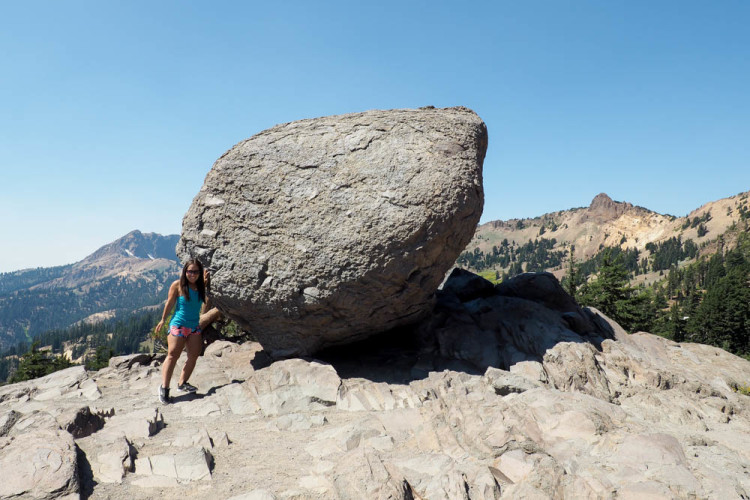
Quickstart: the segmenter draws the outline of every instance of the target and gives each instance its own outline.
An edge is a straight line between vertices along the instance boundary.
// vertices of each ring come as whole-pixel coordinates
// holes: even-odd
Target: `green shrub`
[[[174,314],[174,309],[173,309],[160,330],[153,329],[150,336],[151,342],[150,349],[152,353],[161,353],[167,351],[169,325]]]
[[[478,275],[494,284],[499,283],[501,280],[496,270],[486,270],[484,271],[479,271]]]

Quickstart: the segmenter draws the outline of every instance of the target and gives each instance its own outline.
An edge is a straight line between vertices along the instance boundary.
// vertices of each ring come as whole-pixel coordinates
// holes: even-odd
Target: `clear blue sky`
[[[464,105],[476,111],[488,124],[489,144],[484,173],[486,203],[482,221],[525,217],[585,205],[599,192],[663,213],[683,215],[705,203],[750,189],[750,1],[730,1],[422,1],[338,2],[316,1],[36,1],[0,2],[0,221],[2,229],[0,271],[71,263],[132,230],[179,234],[182,218],[214,160],[235,143],[280,122],[366,110]]]

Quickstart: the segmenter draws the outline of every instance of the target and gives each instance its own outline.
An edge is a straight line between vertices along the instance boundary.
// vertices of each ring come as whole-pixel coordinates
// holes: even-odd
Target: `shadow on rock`
[[[91,466],[85,452],[76,445],[77,460],[80,491],[80,496],[81,500],[85,500],[89,498],[93,495],[94,489],[97,484],[96,480],[95,480]]]
[[[413,380],[425,378],[431,368],[434,356],[421,342],[421,337],[417,331],[418,324],[395,329],[358,342],[341,346],[332,347],[317,353],[315,359],[331,364],[341,378],[365,378],[375,382],[383,382],[391,384],[407,384]]]
[[[376,382],[405,383],[426,377],[430,371],[454,370],[474,374],[483,374],[489,366],[508,370],[515,364],[526,361],[542,362],[546,351],[563,342],[586,343],[600,351],[603,340],[621,338],[626,332],[591,308],[581,308],[551,273],[525,273],[496,285],[471,272],[456,268],[436,295],[435,307],[425,320],[410,326],[398,328],[360,342],[327,349],[316,354],[315,358],[331,364],[342,378],[365,378]]]
[[[184,402],[194,401],[195,400],[202,399],[206,396],[202,394],[187,392],[182,393],[174,394],[171,397],[171,403],[174,404]]]
[[[209,397],[213,395],[219,390],[224,387],[237,383],[242,383],[242,380],[233,380],[229,383],[223,384],[210,387],[209,390],[204,393],[194,392],[184,392],[177,395],[173,395],[171,399],[172,404],[201,400],[205,398]]]

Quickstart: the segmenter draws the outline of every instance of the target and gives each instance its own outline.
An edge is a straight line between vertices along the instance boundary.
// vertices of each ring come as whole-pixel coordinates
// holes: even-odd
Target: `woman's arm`
[[[210,299],[210,273],[208,269],[204,269],[204,273],[203,275],[204,279],[205,293],[205,301],[201,309],[201,314],[208,312],[212,307]]]
[[[169,289],[168,298],[161,319],[154,330],[158,332],[162,328],[163,324],[166,320],[167,315],[171,312],[174,307],[176,302],[179,295],[179,279],[178,281],[173,282]]]

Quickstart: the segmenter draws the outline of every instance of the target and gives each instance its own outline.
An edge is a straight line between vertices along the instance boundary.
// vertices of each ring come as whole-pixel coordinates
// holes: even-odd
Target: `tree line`
[[[524,272],[541,272],[549,269],[560,268],[569,253],[568,249],[555,250],[556,239],[540,238],[519,246],[515,241],[509,242],[507,238],[498,245],[493,246],[487,254],[477,246],[471,251],[462,252],[457,260],[457,265],[479,272],[493,268],[506,277],[511,277]],[[691,238],[683,242],[680,235],[658,243],[648,243],[645,247],[650,253],[649,258],[641,258],[641,252],[635,248],[608,247],[613,259],[622,253],[622,263],[633,276],[655,271],[666,270],[686,259],[693,259],[699,254],[699,248]],[[600,251],[591,258],[579,264],[581,273],[586,276],[593,274],[601,267],[603,253]]]
[[[91,324],[81,323],[68,328],[51,330],[38,335],[31,344],[24,341],[0,353],[0,382],[15,382],[28,379],[23,377],[35,378],[72,365],[63,352],[65,344],[72,345],[71,359],[76,359],[88,352],[88,356],[84,357],[83,362],[87,369],[96,370],[106,366],[111,356],[136,353],[142,350],[141,346],[149,337],[151,332],[161,316],[161,310],[147,310],[128,314],[107,321]],[[50,346],[51,350],[40,351],[38,346]]]
[[[478,271],[496,268],[505,269],[506,276],[511,276],[525,272],[540,272],[549,268],[560,267],[567,252],[563,250],[553,250],[558,240],[554,239],[541,238],[530,240],[524,244],[518,244],[514,241],[509,242],[507,238],[498,245],[493,246],[489,252],[485,253],[477,247],[471,252],[464,252],[457,258],[457,265]]]
[[[0,295],[31,287],[35,285],[51,281],[63,275],[72,265],[58,266],[45,268],[39,267],[39,268],[17,271],[0,273]]]
[[[629,273],[622,254],[610,249],[603,250],[596,276],[587,280],[575,260],[571,258],[563,284],[581,305],[596,307],[629,331],[645,331],[663,336],[679,342],[684,341],[703,343],[716,346],[738,355],[750,357],[750,234],[739,233],[734,247],[728,250],[722,249],[709,257],[704,257],[682,268],[672,264],[666,279],[651,287],[630,285]]]

